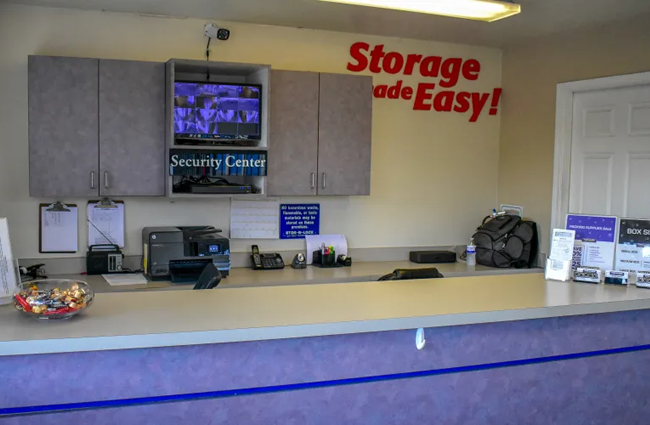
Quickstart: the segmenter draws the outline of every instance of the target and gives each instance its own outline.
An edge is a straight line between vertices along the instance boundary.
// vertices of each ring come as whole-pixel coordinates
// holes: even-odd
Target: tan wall
[[[555,96],[557,83],[608,76],[650,71],[650,15],[634,20],[540,39],[505,50],[503,62],[503,96],[498,195],[500,203],[515,203],[524,206],[526,216],[537,221],[541,227],[544,251],[548,246],[552,196],[555,117]]]
[[[321,204],[321,234],[345,234],[352,248],[444,245],[465,244],[478,223],[494,206],[497,194],[498,160],[500,116],[490,116],[486,108],[476,122],[470,122],[468,113],[439,113],[431,111],[414,111],[412,101],[374,99],[371,194],[367,197],[326,197],[282,198],[281,202],[317,202]],[[20,259],[52,256],[38,253],[38,203],[54,200],[30,198],[28,193],[27,60],[29,54],[163,61],[173,58],[202,59],[205,51],[204,20],[160,18],[123,14],[0,4],[0,217],[8,217],[14,255]],[[478,59],[482,66],[478,80],[461,80],[455,90],[486,93],[501,85],[501,50],[455,44],[268,26],[226,23],[233,35],[227,43],[212,43],[212,60],[269,64],[278,69],[347,73],[350,46],[357,41],[385,45],[386,51]],[[144,226],[179,225],[213,225],[228,232],[230,204],[227,200],[180,200],[172,202],[165,198],[126,198],[126,255],[137,255],[142,253],[141,231]],[[234,252],[247,252],[255,242],[265,251],[304,250],[304,240],[234,240],[232,246]],[[423,81],[437,83],[437,79],[374,73],[374,84],[392,84],[401,79],[412,87]],[[79,253],[58,256],[85,256],[87,241],[85,215],[80,215]],[[85,199],[59,199],[63,202],[85,205]]]

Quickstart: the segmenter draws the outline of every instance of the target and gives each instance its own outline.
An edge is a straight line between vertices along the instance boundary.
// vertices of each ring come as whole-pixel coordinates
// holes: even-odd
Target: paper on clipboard
[[[8,222],[6,218],[0,218],[0,305],[11,303],[11,297],[17,289],[18,279],[15,267],[16,267],[13,257],[9,236]]]
[[[40,204],[40,246],[39,252],[44,253],[76,253],[78,250],[78,207],[75,205],[65,205],[66,211],[61,211],[51,210],[50,205]]]
[[[88,224],[88,246],[103,244],[117,244],[120,248],[124,248],[125,242],[125,214],[124,203],[118,202],[113,203],[112,208],[102,208],[101,204],[89,202],[87,214]]]
[[[553,280],[566,281],[570,278],[572,260],[575,242],[575,230],[553,229],[553,233],[551,243],[551,251],[546,264],[545,274],[545,278]]]

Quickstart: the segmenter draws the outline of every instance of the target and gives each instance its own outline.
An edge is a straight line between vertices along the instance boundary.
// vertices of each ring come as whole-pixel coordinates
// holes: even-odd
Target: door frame
[[[557,84],[556,99],[555,133],[553,184],[551,220],[551,233],[553,228],[565,228],[565,218],[569,211],[570,180],[573,124],[573,100],[576,93],[633,86],[650,84],[650,72],[638,73],[576,81]]]

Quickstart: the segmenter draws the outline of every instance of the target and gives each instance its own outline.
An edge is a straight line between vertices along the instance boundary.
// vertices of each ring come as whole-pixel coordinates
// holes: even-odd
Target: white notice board
[[[230,239],[279,239],[279,200],[273,200],[247,201],[237,200],[231,200],[230,228]]]

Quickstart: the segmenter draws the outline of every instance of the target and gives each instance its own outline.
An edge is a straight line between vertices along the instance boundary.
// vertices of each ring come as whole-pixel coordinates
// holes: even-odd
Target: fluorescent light
[[[491,22],[514,15],[519,14],[521,10],[521,5],[504,1],[488,0],[319,0],[322,1],[397,10],[462,18]]]

